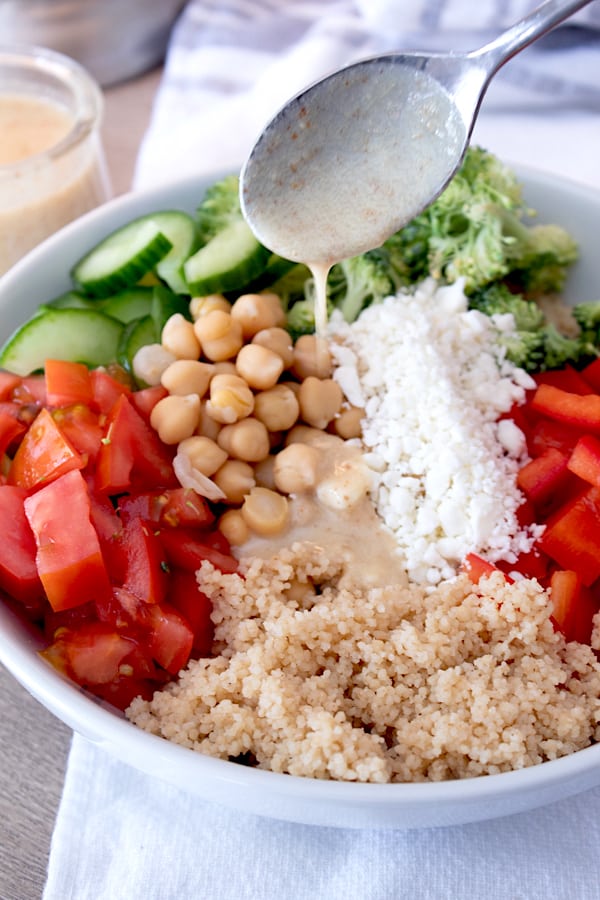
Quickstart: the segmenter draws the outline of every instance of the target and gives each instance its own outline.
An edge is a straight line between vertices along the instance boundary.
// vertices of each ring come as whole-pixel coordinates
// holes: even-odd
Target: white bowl
[[[560,759],[510,773],[439,783],[377,785],[323,781],[267,772],[201,755],[139,730],[116,711],[106,707],[60,675],[35,652],[41,647],[40,639],[6,607],[0,603],[0,661],[35,698],[69,726],[126,763],[203,798],[249,812],[300,823],[342,827],[407,828],[461,824],[521,812],[562,799],[600,784],[600,744]],[[110,231],[139,215],[163,208],[179,207],[194,212],[206,187],[220,176],[208,178],[188,178],[145,193],[127,195],[105,205],[63,229],[21,261],[0,280],[0,340],[4,340],[39,304],[69,288],[69,268],[84,252]],[[540,213],[540,221],[555,222],[565,226],[581,245],[581,258],[569,279],[566,294],[570,301],[600,299],[600,264],[596,243],[600,227],[600,193],[553,177],[519,169],[525,186],[525,200]]]

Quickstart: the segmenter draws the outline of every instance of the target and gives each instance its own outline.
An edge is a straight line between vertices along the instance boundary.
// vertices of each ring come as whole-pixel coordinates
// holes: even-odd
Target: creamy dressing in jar
[[[110,189],[99,133],[102,100],[98,87],[80,66],[60,54],[36,49],[31,53],[0,51],[0,197],[0,275],[44,239],[74,219],[110,198]]]

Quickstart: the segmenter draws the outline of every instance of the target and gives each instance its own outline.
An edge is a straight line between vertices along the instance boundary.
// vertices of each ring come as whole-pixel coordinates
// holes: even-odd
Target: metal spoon
[[[481,103],[491,78],[505,62],[591,0],[547,0],[493,41],[476,50],[463,53],[394,53],[364,59],[325,77],[290,100],[272,119],[257,141],[241,173],[240,195],[244,214],[258,239],[273,251],[285,257],[315,265],[327,265],[378,246],[433,201],[441,193],[462,162]]]

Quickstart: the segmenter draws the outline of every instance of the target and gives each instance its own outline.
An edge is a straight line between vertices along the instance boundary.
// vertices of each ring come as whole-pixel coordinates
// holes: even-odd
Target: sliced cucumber
[[[167,320],[177,312],[190,320],[189,305],[189,297],[180,295],[163,286],[156,286],[152,292],[152,297],[150,313],[155,324],[156,334],[155,340],[160,340],[162,330]]]
[[[199,230],[196,222],[189,214],[176,210],[167,210],[153,214],[152,217],[164,235],[168,238],[172,245],[172,249],[156,264],[156,272],[172,291],[182,294],[188,294],[188,287],[183,276],[183,263],[196,252],[200,245]]]
[[[43,369],[46,359],[53,358],[84,363],[89,366],[107,365],[117,359],[117,347],[124,327],[121,323],[99,311],[79,308],[56,308],[43,311],[21,326],[9,339],[0,352],[0,366],[20,375],[24,375]]]
[[[93,308],[97,309],[97,301],[75,291],[68,291],[63,294],[39,306],[38,313],[48,309],[79,308],[88,309]]]
[[[129,372],[133,375],[133,359],[137,351],[143,346],[157,342],[157,335],[155,323],[151,314],[127,323],[124,327],[118,344],[116,358],[118,363]]]
[[[105,299],[90,301],[98,305],[102,312],[115,318],[124,323],[128,322],[151,313],[154,288],[147,286],[136,286],[119,292]]]
[[[171,241],[164,235],[152,215],[141,217],[129,223],[109,235],[72,267],[71,275],[76,285],[92,296],[105,297],[123,289],[134,285],[162,259],[168,254],[172,247]]]
[[[272,254],[256,238],[245,220],[239,220],[226,227],[185,262],[184,267],[184,276],[191,294],[198,295],[231,291],[244,287],[260,275]]]

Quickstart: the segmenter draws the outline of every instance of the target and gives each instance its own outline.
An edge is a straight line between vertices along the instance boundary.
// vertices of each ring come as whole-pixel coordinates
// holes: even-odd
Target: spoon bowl
[[[314,266],[326,266],[377,247],[429,205],[442,192],[461,164],[486,90],[492,77],[505,62],[591,0],[548,0],[489,44],[468,53],[393,53],[364,59],[330,74],[295,96],[276,114],[259,137],[241,172],[240,197],[245,218],[260,241],[278,255]]]

